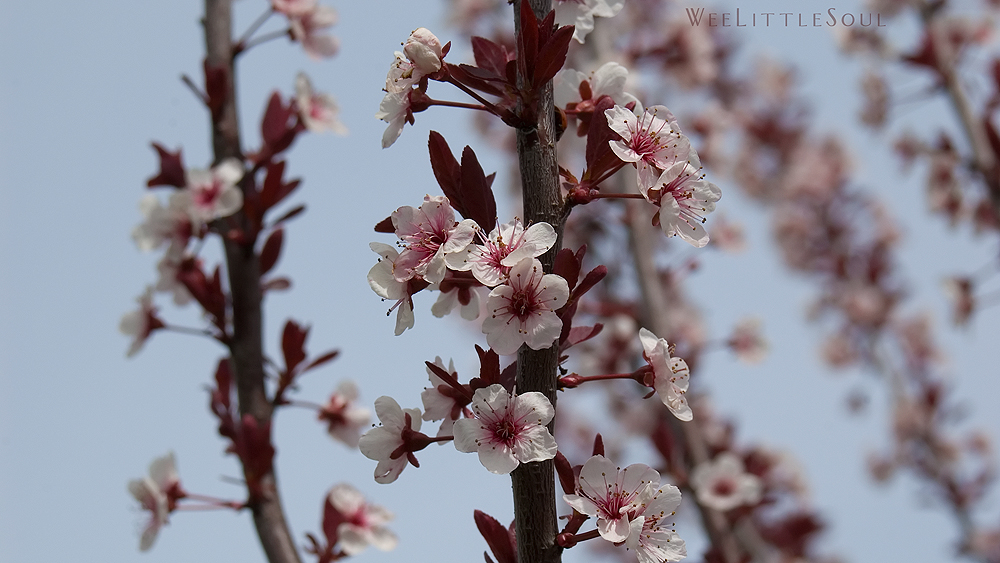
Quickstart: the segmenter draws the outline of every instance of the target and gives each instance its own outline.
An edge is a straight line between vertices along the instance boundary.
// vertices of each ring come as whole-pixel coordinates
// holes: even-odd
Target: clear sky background
[[[151,459],[174,450],[184,486],[193,492],[239,499],[244,490],[223,480],[240,474],[208,412],[206,386],[223,349],[209,341],[159,332],[134,360],[123,358],[129,343],[116,327],[146,285],[155,281],[156,255],[137,252],[129,234],[141,218],[136,205],[157,165],[149,141],[182,148],[188,166],[209,165],[207,115],[178,77],[185,72],[200,81],[202,2],[104,0],[82,3],[6,3],[0,21],[0,535],[0,560],[13,562],[80,561],[127,562],[264,561],[247,513],[176,513],[150,553],[137,553],[137,532],[144,518],[126,491],[126,481],[144,474]],[[255,146],[260,113],[272,88],[289,95],[297,71],[308,71],[316,87],[338,97],[349,137],[303,135],[289,154],[290,175],[306,179],[290,203],[307,202],[309,212],[289,225],[278,271],[293,278],[293,291],[269,295],[266,305],[268,347],[275,353],[280,328],[287,316],[312,325],[310,351],[340,348],[340,359],[303,379],[300,398],[321,402],[344,377],[358,381],[364,404],[389,393],[405,407],[417,406],[426,377],[422,361],[452,354],[463,377],[478,367],[470,343],[485,341],[455,322],[431,317],[429,296],[417,299],[416,328],[395,339],[385,305],[370,290],[364,276],[377,257],[368,249],[373,224],[401,205],[418,205],[425,193],[438,193],[426,156],[427,130],[441,130],[454,148],[486,144],[460,122],[466,115],[439,108],[421,114],[390,151],[379,148],[383,124],[373,118],[392,53],[414,28],[426,25],[447,41],[442,2],[337,2],[342,53],[330,61],[317,63],[283,40],[253,50],[239,65],[239,99],[246,147]],[[786,275],[770,243],[766,215],[720,180],[724,195],[720,208],[747,227],[751,250],[735,258],[706,252],[705,267],[692,279],[712,333],[719,338],[747,314],[762,317],[773,352],[764,364],[747,369],[721,351],[709,357],[699,378],[721,412],[738,419],[741,440],[795,452],[812,488],[812,502],[831,524],[821,548],[848,561],[930,563],[949,558],[954,523],[920,501],[918,484],[904,477],[883,488],[870,485],[862,460],[869,449],[886,443],[885,398],[879,382],[855,373],[830,376],[816,359],[820,332],[803,328],[805,308],[815,292],[808,284]],[[880,193],[905,229],[902,263],[916,301],[934,314],[960,400],[995,439],[999,425],[996,335],[1000,320],[995,309],[983,311],[966,331],[952,331],[939,281],[948,274],[975,271],[996,254],[995,236],[975,239],[966,231],[953,232],[926,212],[920,171],[904,179],[888,148],[890,136],[871,134],[857,126],[861,64],[840,57],[826,29],[755,29],[733,31],[750,49],[793,61],[820,128],[848,138],[858,181]],[[288,409],[276,415],[277,467],[294,536],[319,531],[322,499],[331,485],[346,480],[397,514],[398,553],[365,552],[358,561],[480,560],[485,544],[475,530],[471,512],[478,507],[506,523],[512,518],[509,478],[489,474],[474,456],[435,446],[420,453],[421,469],[407,468],[397,483],[383,487],[371,480],[375,463],[331,440],[308,410]],[[953,126],[948,105],[929,102],[900,112],[900,121],[923,133]],[[862,417],[848,417],[843,400],[856,387],[872,393],[872,408]],[[263,0],[238,1],[236,30],[243,30],[267,5]],[[192,308],[177,311],[161,294],[157,300],[166,319],[193,327],[198,321]],[[677,529],[699,556],[696,524],[681,509]],[[754,3],[757,11],[801,10],[801,1],[771,0]],[[502,160],[479,150],[487,172],[502,167]],[[566,561],[588,561],[587,549],[569,550]],[[848,0],[833,0],[822,8],[858,9]],[[218,257],[213,239],[204,256]],[[991,522],[1000,509],[994,495]]]

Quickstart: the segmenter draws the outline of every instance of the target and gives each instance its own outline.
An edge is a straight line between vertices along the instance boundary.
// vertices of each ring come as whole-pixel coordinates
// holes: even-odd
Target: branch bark
[[[551,81],[543,89],[538,106],[538,120],[536,128],[517,130],[517,152],[522,185],[524,220],[526,224],[544,221],[552,225],[558,235],[556,244],[540,258],[546,272],[551,273],[555,255],[561,247],[564,223],[562,198],[559,187],[555,145],[555,130],[552,86]],[[550,460],[541,462],[522,464],[511,473],[514,502],[518,556],[519,563],[558,563],[561,559],[561,550],[555,543],[555,537],[558,532],[557,522],[554,462]],[[548,349],[535,351],[523,346],[518,354],[516,384],[518,393],[533,391],[542,392],[555,407],[558,358],[558,345]],[[537,17],[541,20],[551,9],[551,0],[528,0]],[[521,0],[514,2],[515,32],[519,35]],[[549,425],[550,432],[554,430],[555,419]]]
[[[262,299],[259,261],[254,249],[256,234],[252,232],[246,217],[241,210],[232,218],[246,236],[238,242],[223,235],[229,285],[231,293],[233,334],[229,343],[231,368],[236,385],[241,418],[248,414],[254,417],[260,427],[270,426],[272,408],[266,393],[264,375]],[[232,0],[206,0],[204,26],[206,49],[206,66],[225,70],[225,95],[221,108],[212,114],[211,131],[215,164],[229,157],[242,158],[235,92],[235,70],[232,35]],[[273,470],[260,478],[262,494],[251,499],[251,508],[256,529],[269,563],[301,563],[284,515]],[[254,187],[249,177],[240,182],[245,195]]]

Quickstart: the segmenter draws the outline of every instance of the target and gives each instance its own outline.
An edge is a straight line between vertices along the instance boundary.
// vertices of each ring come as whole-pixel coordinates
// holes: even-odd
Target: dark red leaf
[[[530,82],[534,74],[535,65],[538,52],[538,22],[529,2],[521,2],[520,17],[520,33],[518,37],[518,51],[517,55],[520,69],[525,82]],[[526,86],[534,86],[534,84],[526,84]]]
[[[430,131],[428,143],[432,170],[445,196],[450,200],[452,207],[459,211],[463,216],[468,217],[466,213],[461,189],[462,175],[461,167],[453,155],[447,143],[442,135],[435,131]]]
[[[496,76],[500,77],[504,76],[506,64],[510,59],[505,47],[482,37],[474,36],[470,40],[476,65],[481,69],[488,71]]]
[[[510,393],[512,393],[515,385],[517,369],[517,362],[515,361],[503,369],[500,375],[500,384]]]
[[[572,466],[565,456],[561,452],[557,451],[554,460],[554,464],[560,483],[565,494],[571,495],[576,493],[576,478]]]
[[[599,334],[603,328],[603,324],[597,323],[593,326],[575,327],[571,328],[565,340],[560,342],[562,351],[570,347],[593,338]]]
[[[273,224],[276,225],[280,224],[304,212],[307,206],[303,205],[298,205],[274,220]],[[297,180],[290,184],[295,186],[299,185]]]
[[[395,227],[392,220],[392,217],[390,216],[375,225],[375,232],[384,233],[395,233]]]
[[[294,321],[290,319],[286,322],[282,336],[282,350],[285,361],[286,370],[286,374],[291,374],[296,367],[306,358],[306,353],[304,347],[306,339],[308,335],[308,328],[303,328]]]
[[[478,529],[486,541],[490,549],[494,555],[498,563],[517,563],[516,552],[509,531],[494,518],[487,514],[476,509],[473,516]]]
[[[538,85],[544,84],[553,78],[563,66],[566,60],[568,49],[574,30],[574,26],[563,26],[558,29],[540,51],[534,71],[533,84]]]
[[[273,268],[279,259],[283,243],[283,228],[276,228],[269,236],[265,242],[260,253],[260,274],[261,278]]]
[[[160,172],[155,176],[150,178],[147,182],[147,187],[161,186],[166,185],[181,188],[186,185],[186,176],[180,148],[173,154],[159,144],[153,141],[152,146],[158,154]]]
[[[605,455],[605,451],[603,439],[602,435],[598,432],[595,437],[592,455]]]
[[[339,350],[335,350],[326,353],[322,355],[308,364],[303,370],[303,372],[308,371],[314,369],[331,361],[336,358],[339,354]]]
[[[262,121],[261,126],[262,138],[265,144],[273,149],[282,143],[283,139],[290,127],[289,120],[295,113],[290,103],[287,107],[283,101],[281,95],[278,91],[273,91],[269,99]],[[274,150],[272,154],[280,151]]]
[[[479,357],[481,366],[479,377],[486,386],[501,383],[500,374],[499,355],[491,349],[486,351],[477,344],[475,348]]]
[[[586,162],[590,178],[597,178],[603,170],[595,170],[595,165],[600,161],[603,154],[612,153],[609,142],[617,136],[609,126],[605,112],[616,104],[609,96],[603,96],[596,101],[588,132],[586,152]]]
[[[487,233],[493,230],[496,224],[497,214],[495,198],[484,172],[474,152],[471,147],[467,146],[463,149],[461,165],[461,185],[463,205],[467,209],[461,214],[467,218],[472,219]]]
[[[572,299],[577,299],[588,291],[601,280],[606,276],[608,272],[607,267],[603,265],[599,265],[592,270],[585,276],[583,280],[573,291]]]
[[[553,272],[566,280],[569,288],[575,288],[581,268],[581,263],[570,249],[564,248],[557,253],[554,264]]]
[[[221,116],[221,111],[228,97],[228,79],[229,73],[227,67],[223,65],[215,66],[210,66],[207,59],[203,62],[203,68],[205,76],[205,92],[207,96],[207,103],[212,115],[213,121],[218,121]]]

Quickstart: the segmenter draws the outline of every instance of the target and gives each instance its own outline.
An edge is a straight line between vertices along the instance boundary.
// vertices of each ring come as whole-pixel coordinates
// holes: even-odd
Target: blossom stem
[[[230,508],[238,510],[245,508],[245,503],[237,501],[227,500],[209,496],[196,494],[187,493],[184,498],[196,501],[204,502],[219,508]],[[187,507],[178,507],[182,509]]]
[[[245,46],[247,42],[251,37],[274,13],[273,8],[270,8],[261,14],[241,36],[235,45],[234,50],[237,54],[245,49]]]
[[[219,340],[218,335],[206,329],[199,329],[190,327],[186,327],[174,325],[165,325],[161,329],[183,334],[208,337],[214,340]]]
[[[234,54],[241,54],[253,47],[281,37],[287,37],[289,34],[289,29],[271,32],[260,36],[252,40],[239,44],[242,48]]]
[[[456,80],[449,75],[447,76],[447,82],[457,87],[484,106],[487,110],[499,117],[503,115],[502,111],[497,107],[474,91]]]
[[[577,543],[600,537],[599,530],[595,528],[595,529],[582,533],[573,535],[573,542]]]
[[[430,99],[427,103],[431,106],[440,106],[460,108],[478,110],[492,113],[494,112],[483,105],[441,100]]]
[[[234,501],[226,501],[226,504],[215,504],[185,505],[176,507],[175,511],[184,511],[188,512],[205,511],[229,509],[237,510],[241,510],[247,506],[245,504]]]
[[[201,102],[207,106],[209,103],[209,99],[206,93],[203,92],[193,81],[187,74],[182,74],[181,78],[182,82],[186,85]]]
[[[285,400],[284,404],[291,406],[294,406],[313,410],[322,411],[326,408],[318,403],[308,401],[296,400]]]
[[[640,194],[624,193],[606,194],[598,193],[590,196],[590,197],[594,199],[646,199]]]
[[[590,185],[596,187],[602,182],[606,180],[623,168],[626,164],[623,162],[619,162],[618,164],[609,170],[602,174],[599,178],[595,180],[590,182]]]

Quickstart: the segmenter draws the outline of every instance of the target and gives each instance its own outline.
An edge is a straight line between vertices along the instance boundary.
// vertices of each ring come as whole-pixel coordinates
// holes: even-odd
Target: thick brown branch
[[[551,81],[543,90],[538,105],[539,120],[536,129],[517,131],[517,147],[524,205],[524,219],[526,223],[545,221],[551,224],[559,235],[556,245],[540,258],[547,272],[551,272],[555,255],[561,247],[564,222],[562,197],[559,189],[555,147],[555,129]],[[552,460],[521,465],[512,474],[512,486],[514,498],[518,559],[519,563],[555,563],[561,560],[561,550],[555,544],[555,537],[558,532],[557,522],[554,466]],[[556,401],[558,346],[538,351],[523,347],[519,353],[516,384],[518,392],[538,391],[546,395],[554,406]],[[530,0],[530,4],[538,19],[542,18],[551,10],[551,0]],[[514,6],[515,31],[520,34],[520,0]],[[554,419],[549,428],[554,429]]]
[[[262,428],[271,422],[272,408],[266,396],[262,332],[262,320],[259,260],[254,250],[254,238],[241,211],[233,219],[248,235],[238,242],[225,237],[224,241],[229,285],[231,290],[233,334],[230,342],[231,366],[236,384],[241,417],[248,414],[254,417]],[[242,157],[235,93],[235,68],[233,54],[231,0],[206,0],[204,25],[206,45],[206,67],[225,71],[225,91],[219,108],[213,110],[211,128],[215,164],[229,157]],[[255,526],[263,548],[270,563],[301,563],[285,519],[273,471],[260,478],[261,494],[250,500]],[[249,180],[242,182],[243,190],[253,189]]]

